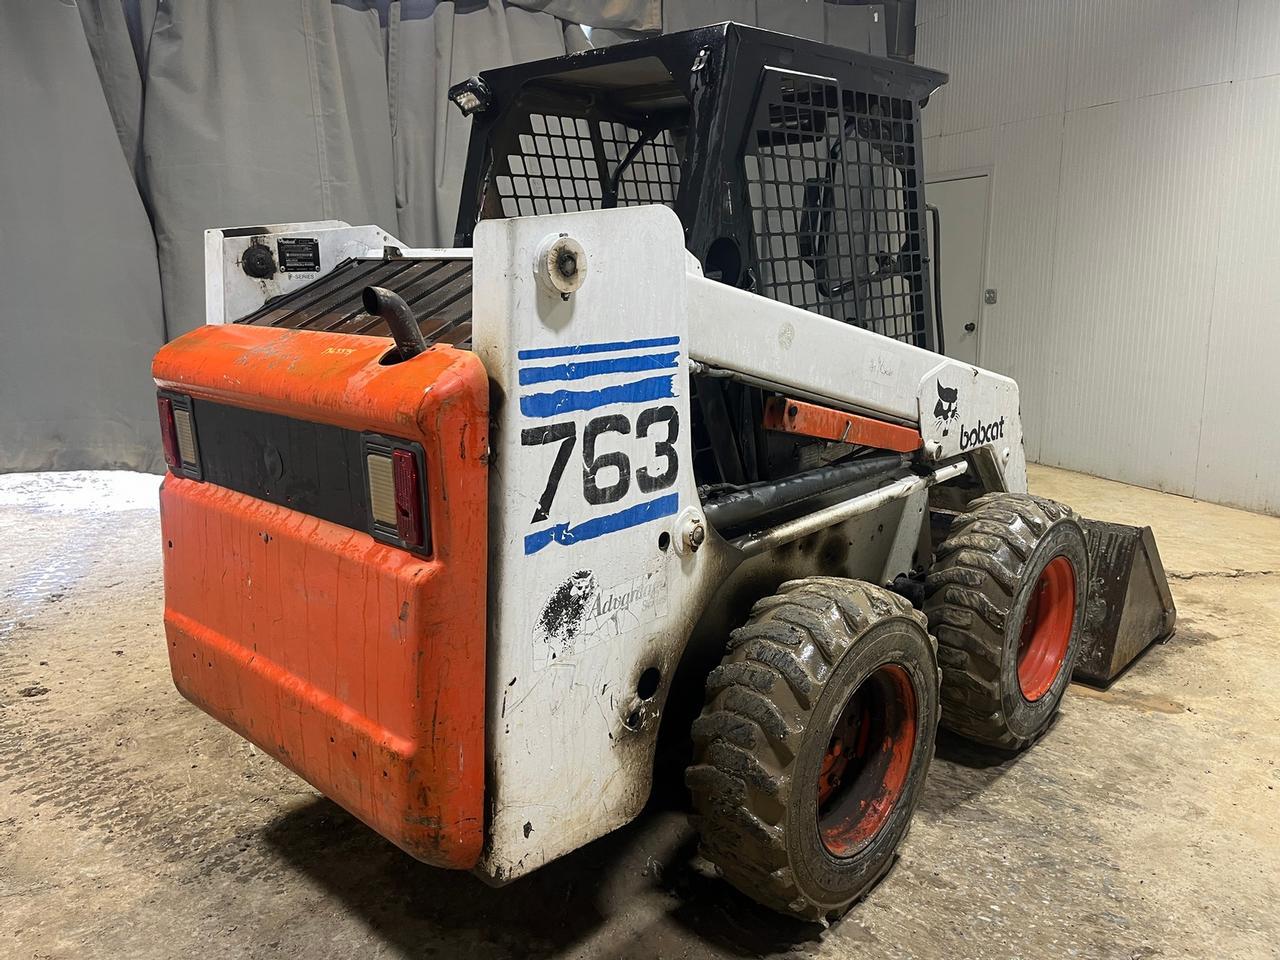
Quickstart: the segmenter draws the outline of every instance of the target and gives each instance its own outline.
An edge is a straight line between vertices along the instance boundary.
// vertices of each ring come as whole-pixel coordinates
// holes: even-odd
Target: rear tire
[[[1019,749],[1039,737],[1047,728],[1059,708],[1078,655],[1087,595],[1087,546],[1084,531],[1069,508],[1050,500],[1024,494],[996,493],[977,498],[956,519],[927,578],[925,611],[937,642],[942,675],[942,726],[977,742],[1006,749]]]
[[[933,752],[939,708],[937,658],[922,615],[900,596],[862,582],[821,577],[785,582],[777,594],[757,602],[746,625],[732,633],[724,660],[708,676],[706,705],[693,726],[694,762],[686,774],[701,834],[701,851],[738,890],[774,911],[819,921],[842,913],[883,876],[908,829]]]

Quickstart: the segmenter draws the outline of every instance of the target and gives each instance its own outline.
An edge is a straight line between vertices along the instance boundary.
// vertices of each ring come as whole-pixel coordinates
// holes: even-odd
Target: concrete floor
[[[0,916],[0,957],[634,957],[1272,957],[1280,955],[1280,765],[1280,521],[1055,470],[1032,468],[1032,488],[1099,518],[1149,523],[1155,527],[1180,611],[1175,641],[1153,649],[1106,693],[1073,686],[1058,724],[1033,750],[1012,759],[982,753],[944,736],[901,860],[883,883],[842,921],[822,932],[766,914],[700,869],[682,812],[656,808],[635,824],[503,890],[413,862],[270,760],[180,699],[170,684],[162,634],[159,538],[153,477],[99,474],[0,477]]]

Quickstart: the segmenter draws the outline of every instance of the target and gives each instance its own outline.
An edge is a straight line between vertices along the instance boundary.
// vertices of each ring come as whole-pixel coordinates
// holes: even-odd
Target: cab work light
[[[388,438],[366,435],[364,439],[366,476],[370,518],[370,532],[377,539],[418,551],[429,550],[429,542],[423,484],[423,454],[420,446]]]

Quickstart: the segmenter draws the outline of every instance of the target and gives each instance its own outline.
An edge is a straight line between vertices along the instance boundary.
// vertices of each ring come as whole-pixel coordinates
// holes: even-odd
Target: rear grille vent
[[[399,294],[410,305],[428,343],[442,343],[465,349],[471,348],[472,266],[470,259],[419,259],[393,257],[350,259],[339,264],[329,274],[297,290],[273,300],[236,323],[376,336],[391,336],[385,321],[364,311],[361,299],[362,290],[369,285],[383,286]]]

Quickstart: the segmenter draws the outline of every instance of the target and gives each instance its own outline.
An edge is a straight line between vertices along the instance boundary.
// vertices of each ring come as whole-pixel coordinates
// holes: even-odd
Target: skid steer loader
[[[208,324],[162,348],[153,365],[169,473],[161,489],[167,642],[177,689],[416,858],[506,883],[628,822],[647,803],[659,742],[690,745],[686,777],[705,855],[740,890],[777,911],[822,921],[845,910],[885,872],[911,820],[941,724],[984,744],[1016,750],[1046,731],[1086,645],[1104,681],[1174,621],[1149,531],[1092,528],[1065,507],[1027,493],[1017,384],[944,355],[926,246],[920,108],[944,74],[756,29],[721,25],[484,73],[449,92],[474,122],[454,249],[411,249],[380,228],[325,221],[207,232]]]

